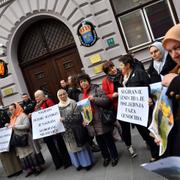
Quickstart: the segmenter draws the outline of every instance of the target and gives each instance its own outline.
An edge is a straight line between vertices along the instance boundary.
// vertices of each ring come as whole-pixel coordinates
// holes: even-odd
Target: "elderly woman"
[[[12,146],[9,151],[10,152],[4,152],[0,153],[0,159],[2,163],[3,168],[4,168],[5,173],[8,177],[12,177],[12,176],[20,174],[22,171],[22,169],[21,164],[19,159],[16,155],[15,150]],[[6,127],[4,126],[6,125],[4,124],[9,123],[10,119],[6,111],[6,110],[0,108],[0,128]],[[16,164],[16,166],[13,165]]]
[[[124,87],[149,87],[150,79],[147,73],[143,70],[135,67],[133,59],[128,55],[124,55],[119,59],[120,63],[120,68],[123,75],[123,81],[122,83]],[[143,139],[144,139],[149,146],[150,148],[152,157],[150,161],[153,161],[159,158],[158,155],[158,147],[154,142],[153,138],[149,135],[149,130],[145,127],[135,124],[137,125],[135,125]],[[130,131],[130,127],[129,126],[128,131]]]
[[[30,123],[28,117],[23,111],[22,107],[17,103],[14,103],[9,106],[9,111],[11,114],[10,122],[8,126],[9,128],[13,128],[13,133],[16,135],[21,135],[19,136],[26,135],[27,135],[28,139],[27,138],[27,143],[20,147],[21,146],[18,146],[14,143],[15,148],[17,156],[19,156],[23,169],[27,171],[27,173],[25,177],[27,177],[33,174],[38,175],[42,170],[40,165],[36,158],[35,153],[33,148],[31,136],[29,134],[30,127]],[[13,141],[13,136],[12,139]]]
[[[151,79],[151,83],[161,82],[163,76],[169,73],[176,65],[176,64],[172,59],[170,55],[168,53],[163,47],[161,42],[154,42],[154,43],[150,45],[149,50],[150,54],[152,58],[151,64],[150,65],[147,71]]]
[[[180,140],[179,142],[180,136],[180,24],[176,24],[178,25],[173,26],[166,34],[164,38],[163,43],[164,48],[168,51],[172,58],[177,64],[177,65],[172,72],[174,72],[164,76],[162,83],[164,86],[168,87],[167,94],[172,100],[173,102],[174,125],[168,137],[168,142],[167,151],[165,152],[165,156],[180,156]]]
[[[63,134],[63,138],[65,142],[68,151],[73,165],[75,166],[77,170],[84,168],[87,170],[91,169],[93,162],[92,158],[92,154],[89,147],[87,142],[88,140],[89,139],[85,139],[87,136],[85,129],[83,126],[83,120],[80,112],[77,107],[75,100],[68,98],[68,95],[66,91],[67,90],[61,89],[57,92],[57,96],[59,100],[59,108],[61,116],[61,121],[62,121],[64,125],[66,130]],[[82,136],[77,139],[74,133],[73,128],[74,127],[81,131],[77,135]],[[77,142],[79,138],[84,138],[81,142]]]
[[[114,140],[112,136],[113,125],[108,126],[108,125],[103,124],[101,119],[102,107],[107,107],[109,104],[109,100],[104,91],[97,85],[95,85],[91,84],[91,80],[89,76],[86,74],[80,74],[78,77],[78,82],[82,91],[82,92],[79,97],[80,100],[88,98],[89,99],[91,104],[91,108],[93,112],[93,118],[91,122],[87,125],[87,129],[88,129],[90,135],[96,137],[96,140],[100,148],[102,156],[103,156],[104,160],[103,165],[104,167],[108,166],[111,160],[112,160],[112,166],[116,166],[118,162],[118,154]]]

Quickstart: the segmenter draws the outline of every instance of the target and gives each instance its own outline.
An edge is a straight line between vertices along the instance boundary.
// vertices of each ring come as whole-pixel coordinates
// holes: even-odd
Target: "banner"
[[[153,113],[152,121],[148,129],[150,130],[154,137],[160,141],[159,155],[161,156],[165,151],[167,147],[167,144],[168,136],[174,124],[174,121],[172,109],[172,102],[166,95],[167,88],[165,87],[163,87],[159,98],[156,102]],[[159,91],[158,89],[157,91]]]
[[[3,127],[5,128],[0,128],[0,153],[9,151],[10,141],[12,133],[12,128],[11,128]]]
[[[148,101],[149,97],[148,92],[148,87],[125,87],[121,88],[118,88],[118,106],[117,119],[123,121],[135,124],[138,124],[147,127],[148,121],[149,108]]]
[[[84,120],[85,120],[89,123],[92,121],[93,117],[91,106],[89,99],[85,99],[83,100],[82,100],[78,102],[77,101],[77,105],[82,115]]]
[[[48,108],[35,112],[32,113],[32,125],[33,139],[37,139],[53,135],[58,133],[66,131],[65,130],[65,129],[62,122],[60,120],[60,114],[58,105],[55,105]]]

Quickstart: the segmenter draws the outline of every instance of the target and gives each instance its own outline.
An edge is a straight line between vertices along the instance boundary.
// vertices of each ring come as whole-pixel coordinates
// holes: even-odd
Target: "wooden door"
[[[83,67],[78,53],[76,48],[74,48],[56,56],[55,58],[54,56],[54,62],[56,70],[58,75],[59,81],[62,79],[63,79],[67,80],[68,76],[72,75],[76,75],[80,73],[81,72],[81,68]]]
[[[27,84],[28,89],[31,96],[32,97],[34,97],[34,92],[38,89],[42,89],[43,91],[57,102],[57,98],[56,95],[57,91],[60,87],[59,83],[61,79],[67,79],[68,76],[76,74],[77,75],[80,71],[81,73],[82,64],[78,53],[75,47],[72,49],[68,50],[46,59],[43,59],[32,65],[28,65],[28,66],[23,68],[23,72],[25,80]]]

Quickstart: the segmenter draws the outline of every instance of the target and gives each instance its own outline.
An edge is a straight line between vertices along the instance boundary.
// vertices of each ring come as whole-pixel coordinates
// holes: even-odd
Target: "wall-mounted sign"
[[[92,64],[94,64],[101,61],[101,57],[100,54],[95,54],[91,56],[90,55],[90,60]]]
[[[78,27],[77,32],[77,33],[79,37],[80,41],[83,46],[89,47],[93,45],[94,45],[98,38],[97,35],[95,28],[95,27],[91,22],[87,21],[83,21],[83,23],[82,21]]]
[[[114,38],[110,38],[106,40],[107,44],[109,47],[115,45],[115,43]]]
[[[8,72],[7,63],[1,59],[0,60],[0,78],[5,78],[8,74]]]
[[[9,87],[4,89],[3,88],[3,92],[2,90],[4,96],[9,96],[13,94],[14,92],[13,93],[13,88]]]

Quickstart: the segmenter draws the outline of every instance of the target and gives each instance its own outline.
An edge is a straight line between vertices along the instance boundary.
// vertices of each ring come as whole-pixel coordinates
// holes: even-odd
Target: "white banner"
[[[148,91],[148,87],[124,87],[122,88],[118,88],[118,106],[117,119],[120,120],[127,122],[141,125],[147,127],[149,110],[148,100],[149,98]]]
[[[32,113],[32,123],[33,139],[37,139],[53,135],[58,133],[66,131],[65,130],[65,129],[62,122],[60,120],[60,114],[58,105],[55,105],[48,108],[35,112]]]
[[[0,153],[9,151],[10,141],[12,133],[12,128],[11,128],[3,127],[5,128],[0,128]]]

